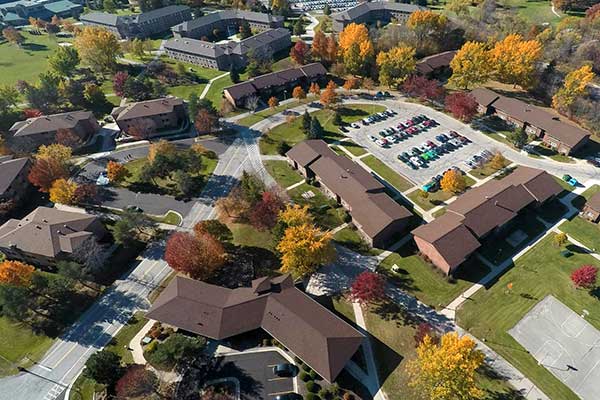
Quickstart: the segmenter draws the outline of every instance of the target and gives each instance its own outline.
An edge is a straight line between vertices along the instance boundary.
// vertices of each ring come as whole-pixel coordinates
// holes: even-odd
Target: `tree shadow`
[[[24,50],[37,52],[38,51],[44,51],[48,49],[49,48],[45,45],[35,43],[27,42],[25,44],[24,42],[21,46]]]
[[[402,306],[392,301],[385,301],[372,306],[371,310],[383,320],[389,322],[394,322],[397,327],[406,326],[417,326],[421,320]]]
[[[524,391],[522,392],[515,389],[506,385],[505,391],[500,391],[486,388],[485,390],[486,394],[485,398],[491,400],[524,400],[526,394]],[[506,382],[508,379],[504,376],[500,374],[489,365],[485,363],[477,370],[478,374],[482,375],[491,380],[500,381]]]

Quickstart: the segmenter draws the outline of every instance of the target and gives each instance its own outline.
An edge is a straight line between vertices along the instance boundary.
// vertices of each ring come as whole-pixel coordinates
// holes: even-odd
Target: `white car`
[[[100,173],[96,181],[96,185],[99,186],[105,186],[109,184],[109,180],[106,172],[104,171]]]
[[[355,129],[359,129],[361,127],[356,123],[352,123],[350,126]]]
[[[368,137],[371,141],[375,142],[379,140],[378,138],[372,135],[369,135]]]
[[[385,147],[387,145],[387,141],[381,140],[379,139],[374,142],[381,147]]]

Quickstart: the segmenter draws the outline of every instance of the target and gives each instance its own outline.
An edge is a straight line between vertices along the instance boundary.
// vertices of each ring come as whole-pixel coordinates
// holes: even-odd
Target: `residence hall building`
[[[178,276],[168,285],[153,304],[146,317],[193,333],[217,340],[225,339],[261,328],[286,347],[327,381],[332,383],[363,342],[364,336],[358,331],[315,301],[302,291],[296,288],[290,275],[283,275],[276,277],[264,277],[253,280],[250,287],[242,287],[230,289]]]
[[[376,1],[372,2],[365,2],[341,12],[331,14],[333,32],[339,33],[348,25],[352,23],[369,25],[379,22],[387,24],[394,20],[401,24],[405,23],[413,12],[427,9],[424,7],[411,4],[390,2],[388,1]]]
[[[188,20],[192,19],[191,8],[183,5],[173,5],[141,13],[130,15],[121,15],[99,12],[93,12],[81,16],[80,21],[87,26],[95,26],[104,28],[112,32],[120,38],[124,39],[135,38],[146,38],[151,36],[169,31],[174,26]]]
[[[582,211],[581,212],[581,216],[591,222],[596,223],[600,222],[600,193],[596,193],[588,199]]]
[[[123,106],[116,107],[112,110],[111,115],[120,129],[128,134],[150,138],[168,134],[179,133],[189,125],[189,119],[186,107],[182,99],[175,97],[166,97],[157,99],[133,103],[129,103]],[[132,133],[133,130],[138,132]]]
[[[228,71],[232,68],[241,69],[247,65],[249,52],[263,55],[270,58],[276,53],[291,48],[291,38],[290,31],[284,28],[266,30],[243,40],[217,43],[184,37],[171,39],[165,42],[164,47],[166,55],[171,58],[209,68]]]
[[[391,244],[398,234],[406,228],[412,216],[411,212],[393,200],[385,191],[385,186],[364,169],[348,158],[338,155],[330,149],[326,142],[322,140],[307,140],[294,146],[286,155],[291,166],[296,169],[307,179],[316,179],[321,185],[324,192],[347,209],[355,226],[370,245],[383,248]]]
[[[447,207],[446,213],[427,224],[420,226],[412,231],[416,243],[422,254],[429,258],[434,265],[447,274],[451,273],[481,246],[481,241],[490,234],[498,232],[525,209],[539,206],[552,198],[563,190],[552,176],[543,170],[519,166],[511,174],[500,180],[492,180],[461,195]]]
[[[20,0],[18,1],[0,2],[0,18],[0,26],[3,23],[7,25],[18,26],[29,25],[29,17],[50,21],[54,15],[63,18],[67,18],[72,17],[77,19],[84,9],[81,1],[57,0]]]
[[[552,112],[526,103],[520,100],[506,97],[486,88],[476,88],[471,93],[478,104],[479,112],[489,115],[495,115],[523,130],[528,134],[532,134],[539,138],[551,148],[560,153],[568,155],[573,153],[585,146],[589,139],[591,133],[571,123],[564,122],[559,115]]]
[[[416,68],[417,73],[428,78],[436,78],[442,76],[450,76],[451,72],[450,63],[456,54],[456,51],[448,51],[440,53],[434,54],[423,58],[417,61]]]
[[[56,142],[56,135],[58,131],[67,131],[78,138],[80,145],[87,143],[97,134],[100,129],[98,122],[91,111],[75,111],[70,112],[30,118],[24,121],[16,122],[9,130],[10,135],[9,140],[15,147],[23,151],[34,151],[41,145],[48,145]]]
[[[6,255],[8,259],[18,260],[40,266],[51,266],[57,261],[70,258],[86,240],[93,238],[98,241],[102,240],[107,232],[99,219],[93,215],[77,212],[69,212],[47,207],[39,207],[20,220],[12,218],[0,226],[0,251]]]
[[[15,204],[19,203],[27,193],[31,186],[27,178],[30,166],[30,160],[27,158],[22,158],[14,159],[10,156],[0,156],[0,203],[11,201]]]
[[[313,82],[323,84],[327,75],[327,71],[321,63],[314,63],[296,68],[292,68],[262,75],[228,87],[224,89],[224,96],[234,107],[245,107],[247,99],[254,96],[266,99],[272,96],[276,96],[283,93],[285,97],[291,97],[293,88],[297,86],[307,87]]]
[[[199,18],[187,21],[172,27],[171,29],[175,38],[186,38],[199,39],[213,36],[213,31],[216,29],[228,36],[239,33],[239,27],[244,21],[247,22],[252,30],[260,32],[271,29],[284,28],[284,17],[275,15],[256,12],[233,9],[210,13]]]

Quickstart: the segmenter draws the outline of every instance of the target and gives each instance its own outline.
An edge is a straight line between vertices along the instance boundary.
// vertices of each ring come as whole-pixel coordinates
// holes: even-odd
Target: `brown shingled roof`
[[[228,289],[179,276],[175,278],[159,296],[146,316],[191,332],[218,340],[256,329],[262,328],[283,344],[330,383],[334,380],[361,344],[364,338],[362,334],[295,287],[289,274],[274,278],[260,278],[252,282],[251,287]]]
[[[590,207],[591,209],[595,211],[600,212],[600,192],[596,193],[590,197],[590,199],[586,201],[586,206]]]
[[[152,116],[160,114],[164,114],[172,112],[175,107],[183,105],[183,100],[176,97],[165,97],[167,98],[162,98],[139,102],[131,103],[124,106],[114,108],[111,113],[111,114],[116,121]]]
[[[0,196],[2,196],[14,181],[24,169],[28,167],[29,163],[29,158],[9,159],[0,160]]]
[[[450,63],[454,57],[457,51],[447,51],[439,53],[420,59],[416,64],[416,68],[418,72],[422,74],[426,74],[432,72],[436,69],[444,67],[449,67]]]
[[[94,117],[91,111],[75,111],[70,112],[30,118],[25,121],[21,121],[16,123],[10,128],[10,132],[13,132],[14,136],[17,137],[32,135],[49,132],[53,132],[62,129],[74,129],[80,121],[84,121]]]

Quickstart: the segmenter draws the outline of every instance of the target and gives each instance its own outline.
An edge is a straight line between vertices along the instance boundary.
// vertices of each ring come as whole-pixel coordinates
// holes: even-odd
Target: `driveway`
[[[289,361],[276,351],[245,352],[227,355],[222,356],[219,371],[215,374],[220,378],[234,377],[239,380],[240,384],[241,400],[261,400],[272,399],[277,395],[294,391],[293,379],[290,377],[279,377],[273,374],[272,367],[278,364],[285,363],[289,363]]]

